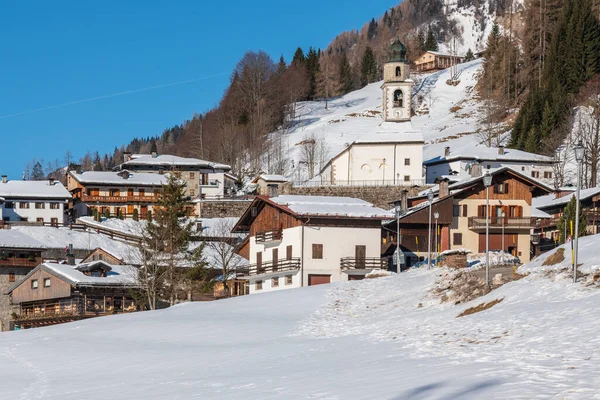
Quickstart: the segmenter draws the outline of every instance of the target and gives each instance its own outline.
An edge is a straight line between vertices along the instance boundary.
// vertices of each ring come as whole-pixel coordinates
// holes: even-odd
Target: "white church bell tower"
[[[383,106],[384,120],[387,122],[397,122],[410,121],[411,117],[411,97],[413,81],[409,78],[410,74],[410,65],[406,57],[406,47],[397,37],[393,43],[392,43],[388,52],[388,60],[384,66],[384,82],[382,86],[383,92]]]

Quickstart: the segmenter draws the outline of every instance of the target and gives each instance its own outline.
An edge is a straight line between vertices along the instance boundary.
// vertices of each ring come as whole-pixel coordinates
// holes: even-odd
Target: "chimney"
[[[3,175],[1,176],[2,180],[2,183],[7,183],[7,175]]]
[[[407,210],[408,208],[408,189],[407,191],[406,189],[401,191],[401,209],[403,210]]]
[[[123,154],[124,160],[123,162],[125,163],[131,160],[131,152],[124,152]]]
[[[438,198],[442,198],[448,196],[449,194],[449,180],[447,179],[440,179],[438,183],[439,187],[438,196]]]
[[[67,258],[69,266],[70,265],[75,265],[75,256],[73,252],[73,246],[74,245],[70,244],[68,246]]]
[[[54,185],[55,179],[53,178],[49,178],[49,185],[52,186]]]
[[[482,165],[478,162],[476,161],[471,164],[471,177],[474,178],[481,177],[482,175]]]
[[[450,155],[450,147],[448,146],[444,148],[444,157],[449,157]]]
[[[499,145],[497,149],[498,151],[498,155],[504,155],[505,153],[505,151],[504,146],[500,145],[500,147]]]
[[[157,153],[156,151],[152,151],[151,155],[153,159],[154,158],[157,158]]]

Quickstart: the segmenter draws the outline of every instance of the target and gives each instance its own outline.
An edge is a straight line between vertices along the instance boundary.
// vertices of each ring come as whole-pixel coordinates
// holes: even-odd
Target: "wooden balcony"
[[[344,257],[340,259],[340,267],[342,270],[347,269],[382,269],[386,270],[388,266],[387,259],[384,259],[377,257],[361,258],[349,257]]]
[[[490,229],[501,229],[503,225],[506,231],[517,229],[529,229],[535,227],[536,223],[536,219],[531,217],[489,217],[489,225]],[[475,230],[486,229],[486,217],[469,217],[468,224],[469,229]]]
[[[265,274],[281,272],[286,271],[299,270],[301,263],[299,258],[292,258],[290,259],[280,259],[259,264],[254,264],[249,266],[245,272],[240,272],[236,275],[239,277],[248,276],[253,276]]]
[[[156,202],[158,198],[155,196],[101,196],[83,195],[81,199],[83,202],[96,203],[152,203]]]
[[[279,241],[282,240],[282,230],[273,230],[269,231],[266,231],[257,233],[255,237],[256,243],[259,244],[275,241]]]
[[[34,259],[27,258],[14,258],[10,258],[0,259],[0,267],[6,266],[23,267],[36,267],[42,263],[42,258],[32,258]]]

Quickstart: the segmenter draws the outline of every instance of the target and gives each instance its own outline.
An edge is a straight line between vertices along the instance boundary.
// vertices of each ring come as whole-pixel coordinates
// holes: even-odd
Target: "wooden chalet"
[[[99,261],[104,261],[111,265],[126,265],[125,261],[121,258],[115,255],[100,247],[98,247],[90,252],[81,262],[82,264],[90,262]]]
[[[96,261],[83,264],[74,265],[50,263],[40,264],[19,282],[12,286],[6,293],[11,296],[11,302],[19,308],[12,316],[15,329],[25,329],[68,322],[93,317],[111,314],[138,311],[137,307],[131,293],[140,287],[127,269],[136,267],[110,265],[105,261]]]

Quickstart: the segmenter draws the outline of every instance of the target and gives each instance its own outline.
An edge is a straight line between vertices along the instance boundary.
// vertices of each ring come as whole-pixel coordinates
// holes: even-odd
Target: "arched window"
[[[396,108],[402,108],[403,106],[403,94],[402,90],[399,89],[394,91],[393,102],[393,106]]]
[[[401,75],[401,67],[399,66],[397,66],[395,71],[395,75],[396,77],[400,77]]]

